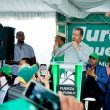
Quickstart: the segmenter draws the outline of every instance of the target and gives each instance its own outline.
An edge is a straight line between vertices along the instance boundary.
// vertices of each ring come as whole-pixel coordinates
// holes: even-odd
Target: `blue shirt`
[[[17,43],[15,44],[14,53],[14,61],[21,61],[22,58],[31,58],[35,56],[33,48],[29,45],[25,43],[21,46]]]

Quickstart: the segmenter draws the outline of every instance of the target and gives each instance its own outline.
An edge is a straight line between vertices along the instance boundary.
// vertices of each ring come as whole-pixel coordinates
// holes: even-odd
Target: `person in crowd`
[[[46,76],[44,78],[39,76],[40,72],[40,68],[38,72],[38,68],[36,64],[32,65],[31,66],[31,62],[32,64],[31,59],[27,58],[23,58],[20,62],[19,67],[18,77],[17,78],[20,83],[17,84],[9,89],[8,94],[8,100],[12,100],[17,98],[22,97],[22,93],[24,90],[26,86],[27,88],[27,86],[30,81],[31,80],[35,80],[35,75],[37,72],[40,79],[49,90],[48,76],[49,78],[48,74],[49,75],[48,71],[46,72]]]
[[[99,109],[103,106],[105,94],[106,93],[106,89],[105,85],[107,81],[107,72],[105,67],[103,66],[98,65],[97,62],[98,64],[98,59],[99,59],[97,54],[95,53],[91,53],[89,56],[89,63],[86,67],[86,80],[84,92],[84,98],[91,97],[96,99],[96,101],[94,102],[89,102],[89,110],[101,110]]]
[[[4,65],[1,69],[0,67],[0,104],[1,104],[6,101],[7,101],[5,98],[7,91],[13,84],[13,80],[11,76],[12,75],[12,71],[11,68],[5,65],[5,67]]]
[[[37,63],[36,62],[35,54],[33,48],[29,45],[24,42],[25,38],[24,32],[20,31],[16,33],[16,35],[17,43],[15,44],[14,51],[14,60],[12,61],[7,61],[6,59],[5,63],[11,65],[12,65],[12,70],[13,72],[12,73],[15,79],[15,77],[16,77],[18,72],[18,68],[15,66],[20,64],[18,63],[20,62],[22,58],[30,58],[31,59],[33,64]]]
[[[107,75],[107,82],[110,75],[110,56],[108,59],[109,63],[107,67],[106,65]]]
[[[36,73],[38,69],[37,65],[33,65],[36,66],[34,68],[32,67],[26,66],[28,65],[23,64],[21,69],[19,70],[18,75],[18,79],[20,83],[17,84],[11,87],[8,92],[8,100],[11,100],[16,99],[24,96],[22,94],[24,90],[27,86],[30,80],[33,80],[31,79],[35,80],[35,77],[32,76],[36,76],[34,74]]]
[[[61,33],[57,33],[55,39],[55,44],[59,43],[58,44],[58,48],[62,47],[65,43],[66,42],[66,38],[65,34]],[[54,57],[52,57],[50,62],[55,61],[53,60],[58,61],[64,61],[64,55],[63,55],[59,57],[58,56],[55,60]],[[49,70],[50,73],[52,73],[51,68],[52,70],[52,65],[50,65],[48,70]],[[61,71],[61,73],[62,73],[62,72]]]
[[[105,95],[104,106],[103,110],[110,110],[110,77],[109,75],[107,87],[107,91]]]
[[[19,63],[18,67],[18,71],[22,68],[28,66],[29,67],[33,65],[32,60],[29,58],[22,58],[20,62]],[[14,81],[14,85],[19,83],[17,76]]]
[[[20,69],[23,64],[27,64],[27,66],[32,66],[33,64],[31,59],[29,58],[22,58],[21,61],[20,61],[18,66],[19,68]]]
[[[49,78],[50,74],[49,71],[46,70],[46,75],[45,76],[41,76],[40,73],[41,69],[39,69],[37,73],[38,78],[37,76],[36,80],[37,82],[42,83],[44,84],[47,89],[50,89]]]

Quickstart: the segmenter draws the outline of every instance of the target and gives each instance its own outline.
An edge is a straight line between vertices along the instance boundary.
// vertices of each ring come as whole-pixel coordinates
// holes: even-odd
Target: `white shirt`
[[[56,53],[54,56],[54,52],[52,52],[52,56],[56,57],[56,56],[59,57],[63,55],[64,55],[64,62],[74,62],[72,63],[82,62],[83,64],[83,66],[84,70],[87,63],[88,59],[89,61],[89,56],[92,52],[91,48],[86,44],[81,41],[81,42],[78,46],[80,50],[80,51],[78,54],[77,52],[73,45],[70,43],[72,42],[68,43],[67,43],[60,48],[56,50],[58,51]],[[70,47],[67,49],[65,48]],[[58,53],[63,52],[60,54]],[[71,45],[73,46],[70,46]],[[66,51],[63,51],[64,50]]]

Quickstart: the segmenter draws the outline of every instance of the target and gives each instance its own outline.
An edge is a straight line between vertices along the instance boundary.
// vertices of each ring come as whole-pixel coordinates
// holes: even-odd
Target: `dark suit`
[[[89,97],[95,98],[96,100],[96,102],[90,102],[89,105],[90,103],[89,110],[100,110],[100,109],[103,105],[105,95],[106,91],[106,87],[105,84],[107,81],[107,72],[105,67],[98,65],[97,65],[95,69],[95,73],[97,76],[97,80],[95,80],[95,78],[91,76],[88,76],[86,79],[85,87],[84,92],[84,98]],[[89,67],[90,69],[90,67],[89,63],[86,67],[86,69],[87,71]]]
[[[107,72],[105,67],[100,65],[97,65],[96,68],[96,72],[95,73],[97,76],[97,80],[96,81],[99,86],[103,91],[105,94],[106,90],[106,89],[105,85],[107,81]],[[90,69],[90,65],[87,65],[86,68],[87,71],[89,67]],[[86,80],[86,82],[88,78],[87,76]]]

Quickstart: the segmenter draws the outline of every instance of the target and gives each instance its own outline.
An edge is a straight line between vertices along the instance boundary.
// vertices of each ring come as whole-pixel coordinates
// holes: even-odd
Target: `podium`
[[[57,90],[57,86],[60,85],[65,86],[63,85],[68,85],[68,87],[71,85],[75,86],[76,87],[77,95],[74,97],[77,98],[78,101],[80,101],[81,85],[82,77],[83,63],[81,62],[76,63],[68,62],[58,62],[54,61],[49,63],[52,65],[53,79],[53,85],[54,93],[58,93],[56,92]],[[68,72],[69,71],[74,74],[74,79],[73,79],[75,83],[74,84],[68,84],[70,83],[65,84],[61,84],[59,83],[60,81],[60,69],[62,69],[62,68],[66,71],[64,72]]]

